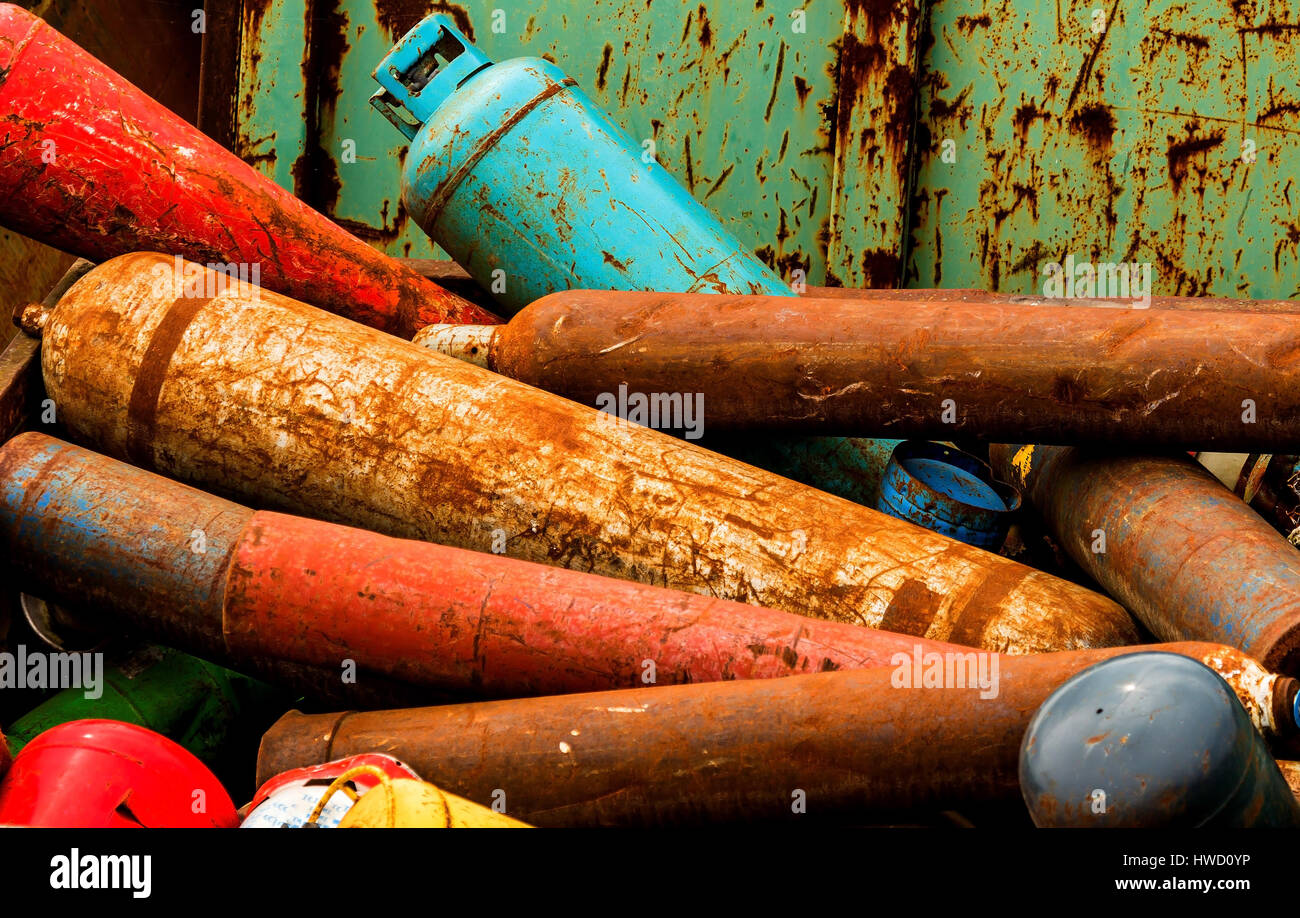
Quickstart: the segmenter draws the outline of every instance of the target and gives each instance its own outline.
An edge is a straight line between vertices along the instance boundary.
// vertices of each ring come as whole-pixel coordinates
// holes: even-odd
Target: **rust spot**
[[[607,77],[612,58],[612,53],[613,49],[611,44],[607,42],[604,46],[602,54],[602,58],[597,73],[596,86],[597,90],[603,91],[607,84]]]
[[[1010,275],[1025,271],[1029,271],[1036,276],[1038,271],[1038,266],[1047,258],[1053,254],[1042,244],[1041,240],[1035,240],[1024,253],[1009,269]]]
[[[999,227],[1025,200],[1029,203],[1032,215],[1037,219],[1037,190],[1032,186],[1021,183],[1014,183],[1012,187],[1014,198],[1010,207],[1002,207],[995,209],[993,214],[995,227]]]
[[[1199,50],[1209,49],[1209,42],[1207,38],[1189,33],[1156,28],[1152,30],[1154,34],[1160,35],[1166,39],[1186,48],[1193,48]]]
[[[343,59],[349,49],[348,32],[349,20],[345,13],[332,6],[318,10],[309,5],[312,12],[310,31],[312,39],[300,65],[306,89],[304,105],[309,117],[303,151],[291,166],[295,194],[305,202],[329,216],[334,214],[342,187],[334,157],[326,150],[322,126],[333,121],[334,108],[341,92],[340,72]]]
[[[375,0],[376,20],[392,41],[398,40],[430,14],[441,13],[449,16],[458,30],[462,32],[470,42],[475,42],[475,34],[469,14],[465,7],[451,3],[422,0]]]
[[[693,159],[689,132],[684,139],[684,155],[687,184],[688,190],[694,195],[695,179],[693,173]]]
[[[764,121],[770,121],[772,111],[783,71],[786,46],[783,40],[779,47],[776,69],[771,92],[764,115]]]
[[[941,121],[957,118],[964,131],[973,112],[970,104],[967,100],[972,90],[972,86],[967,86],[951,103],[947,102],[935,95],[931,94],[929,114],[931,121]]]
[[[881,621],[877,627],[883,630],[919,635],[924,635],[930,626],[938,609],[942,598],[920,580],[908,580],[894,593]]]
[[[1040,120],[1045,122],[1049,120],[1050,116],[1048,112],[1038,107],[1032,98],[1030,101],[1017,107],[1013,117],[1013,124],[1017,137],[1022,140],[1026,139],[1029,129],[1035,121]]]
[[[910,66],[898,64],[892,67],[885,81],[885,97],[890,103],[890,111],[887,129],[894,149],[900,153],[905,151],[913,120],[913,112],[916,89],[916,81],[915,74]],[[903,166],[900,171],[905,173],[907,167]]]
[[[799,105],[803,106],[811,92],[811,85],[803,77],[796,74],[793,78]]]
[[[1168,137],[1167,157],[1169,177],[1175,193],[1179,192],[1188,174],[1188,162],[1192,157],[1199,156],[1221,145],[1224,140],[1224,133],[1220,131],[1204,137],[1190,137],[1185,140],[1177,141],[1172,137]]]
[[[603,260],[606,264],[610,264],[619,271],[626,271],[626,264],[614,257],[609,251],[602,251]]]
[[[786,239],[792,235],[787,223],[787,215],[784,207],[780,207],[779,212],[779,223],[776,235],[778,243],[784,243]]]
[[[707,17],[706,8],[702,3],[698,8],[699,34],[699,42],[702,48],[708,49],[712,44],[712,37],[711,26]]]
[[[1108,155],[1111,149],[1116,126],[1112,110],[1109,106],[1098,104],[1090,104],[1079,109],[1070,117],[1068,125],[1071,130],[1083,136],[1089,147],[1102,156]]]
[[[1097,58],[1108,36],[1114,27],[1115,15],[1119,5],[1119,0],[1114,0],[1106,18],[1107,28],[1098,37],[1079,72],[1075,83],[1068,98],[1066,109],[1071,110],[1079,93],[1083,88],[1091,74]]]
[[[884,288],[897,286],[899,266],[899,259],[897,254],[891,250],[872,249],[863,252],[861,258],[861,271],[863,278],[863,284],[868,287]]]
[[[708,200],[722,185],[732,172],[734,168],[734,164],[729,164],[722,172],[714,182],[707,193],[704,196],[703,200]]]
[[[1282,23],[1271,21],[1257,26],[1245,28],[1240,30],[1243,34],[1250,34],[1267,35],[1271,37],[1281,37],[1289,33],[1300,32],[1300,23]]]
[[[1292,115],[1300,113],[1300,104],[1296,103],[1279,103],[1271,106],[1259,115],[1257,120],[1260,122],[1266,121],[1281,115]]]
[[[763,246],[755,251],[755,255],[765,264],[780,276],[784,278],[791,277],[795,269],[802,270],[806,276],[810,270],[811,262],[811,256],[796,250],[782,255],[777,255],[774,249],[769,246]]]
[[[987,14],[982,14],[977,16],[958,16],[955,23],[957,28],[969,35],[978,27],[983,27],[988,28],[991,24],[991,17]]]

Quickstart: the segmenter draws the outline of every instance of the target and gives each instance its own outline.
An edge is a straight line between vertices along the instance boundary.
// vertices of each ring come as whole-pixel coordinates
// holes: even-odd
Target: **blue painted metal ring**
[[[1011,517],[1021,506],[1021,495],[1016,488],[994,479],[988,465],[961,450],[926,441],[908,440],[896,446],[885,471],[875,509],[982,548],[996,551],[1005,539]]]

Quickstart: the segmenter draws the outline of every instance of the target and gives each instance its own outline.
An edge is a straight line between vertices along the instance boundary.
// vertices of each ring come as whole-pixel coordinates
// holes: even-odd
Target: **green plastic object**
[[[256,733],[285,709],[289,696],[259,681],[170,648],[146,645],[103,670],[100,698],[89,698],[82,688],[70,688],[59,692],[8,726],[5,732],[13,755],[46,729],[71,721],[91,718],[108,719],[144,726],[174,740],[218,772],[230,760],[239,736]]]

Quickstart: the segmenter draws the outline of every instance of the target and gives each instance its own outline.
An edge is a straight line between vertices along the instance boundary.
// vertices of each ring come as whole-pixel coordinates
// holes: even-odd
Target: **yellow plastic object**
[[[315,824],[331,795],[342,789],[355,801],[339,824],[339,828],[528,828],[532,826],[455,795],[443,791],[429,783],[407,778],[392,778],[383,770],[371,765],[361,765],[350,769],[335,779],[326,790],[307,821]],[[363,773],[372,774],[381,783],[359,797],[346,786],[352,778]]]
[[[365,793],[350,809],[340,823],[340,828],[531,828],[527,824],[463,798],[443,791],[429,783],[412,779],[398,778],[382,784]]]

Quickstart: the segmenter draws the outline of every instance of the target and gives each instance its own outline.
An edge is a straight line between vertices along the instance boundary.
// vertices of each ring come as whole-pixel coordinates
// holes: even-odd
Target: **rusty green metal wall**
[[[917,172],[907,286],[987,287],[1022,294],[1043,291],[1041,265],[1073,255],[1076,261],[1151,263],[1153,294],[1289,297],[1300,295],[1297,167],[1300,163],[1300,19],[1285,3],[1265,0],[1154,0],[1144,3],[1066,0],[969,3],[939,0],[930,5],[923,61]]]
[[[397,205],[403,139],[368,106],[372,68],[398,37],[431,11],[449,12],[478,46],[495,59],[538,55],[555,61],[638,139],[654,139],[659,160],[787,279],[801,267],[810,283],[825,283],[828,261],[839,282],[891,284],[899,273],[906,206],[904,156],[914,103],[912,68],[917,18],[905,2],[879,13],[849,9],[834,0],[648,3],[643,0],[482,0],[461,5],[396,0],[243,0],[235,149],[270,176],[391,255],[444,258]],[[841,49],[853,91],[841,91]],[[835,142],[838,133],[854,134],[852,149]],[[871,123],[883,113],[891,124],[878,132]]]
[[[675,0],[477,0],[461,5],[412,0],[241,0],[235,148],[272,177],[386,252],[411,257],[444,257],[406,217],[397,202],[402,144],[390,126],[369,109],[370,70],[395,39],[430,11],[448,12],[495,59],[536,54],[556,61],[637,138],[655,140],[659,160],[788,280],[799,267],[815,285],[981,287],[1026,294],[1043,291],[1042,264],[1072,255],[1077,261],[1151,263],[1154,293],[1284,297],[1300,295],[1300,191],[1293,178],[1300,132],[1300,83],[1295,79],[1300,20],[1282,4],[1259,0],[1052,1],[792,0]]]

